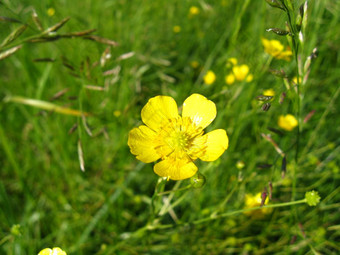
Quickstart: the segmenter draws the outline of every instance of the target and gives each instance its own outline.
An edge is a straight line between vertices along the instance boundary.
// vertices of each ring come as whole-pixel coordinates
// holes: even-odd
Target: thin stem
[[[165,191],[163,192],[156,193],[157,196],[160,196],[176,192],[181,191],[183,191],[191,188],[192,186],[193,185],[188,185],[188,186],[177,189]]]
[[[197,225],[205,222],[212,221],[217,219],[224,218],[238,214],[246,212],[254,211],[260,209],[271,208],[275,208],[289,206],[306,203],[306,199],[302,199],[300,200],[287,202],[283,203],[266,205],[261,207],[261,206],[250,208],[243,209],[229,212],[215,215],[212,215],[208,217],[186,223],[170,224],[163,225],[147,226],[142,228],[145,229],[152,230],[157,229],[165,229],[172,228],[176,226],[184,226]]]

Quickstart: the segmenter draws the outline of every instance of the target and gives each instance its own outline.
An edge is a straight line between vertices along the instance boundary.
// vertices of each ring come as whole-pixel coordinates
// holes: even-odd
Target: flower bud
[[[282,78],[286,78],[288,77],[284,71],[284,70],[269,69],[269,72],[278,77]]]
[[[263,111],[268,111],[270,109],[271,105],[271,104],[267,102],[268,103],[264,103],[261,108]]]
[[[285,11],[285,7],[281,1],[277,0],[265,0],[269,5],[275,8],[278,8]]]
[[[309,206],[316,206],[320,201],[320,197],[317,192],[313,190],[313,191],[306,192],[305,197],[306,201]]]
[[[205,176],[199,173],[197,173],[197,174],[190,178],[190,182],[193,188],[200,188],[204,186],[206,181],[206,180]]]
[[[21,236],[21,226],[18,224],[16,224],[12,226],[11,229],[11,234],[14,236]]]
[[[255,98],[259,101],[269,101],[274,97],[272,96],[260,95]]]
[[[290,32],[282,29],[276,28],[270,28],[265,30],[268,32],[272,32],[278,35],[283,36],[287,35],[289,34],[290,36]]]

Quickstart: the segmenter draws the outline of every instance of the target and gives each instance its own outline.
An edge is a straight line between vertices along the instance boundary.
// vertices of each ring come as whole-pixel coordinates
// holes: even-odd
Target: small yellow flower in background
[[[121,111],[117,110],[116,109],[113,113],[113,114],[115,117],[119,117],[121,115]]]
[[[53,8],[48,8],[47,12],[48,16],[51,16],[49,17],[54,16],[55,12],[55,9]]]
[[[292,51],[289,49],[288,48],[285,52],[284,49],[284,47],[279,40],[270,40],[263,38],[262,39],[262,43],[264,47],[265,52],[274,57],[278,59],[283,59],[287,61],[289,61],[292,55]]]
[[[270,96],[274,97],[275,95],[275,91],[272,89],[268,89],[264,91],[263,94],[265,96]]]
[[[233,74],[229,74],[225,77],[225,81],[228,85],[232,85],[235,81],[235,76]]]
[[[249,74],[246,79],[246,83],[247,81],[248,83],[252,81],[253,79],[253,75],[251,74]]]
[[[235,66],[232,68],[232,71],[234,75],[236,80],[241,81],[243,81],[247,76],[249,72],[249,68],[248,66],[244,64],[245,65]]]
[[[259,207],[261,204],[262,200],[261,193],[257,193],[256,195],[248,194],[246,194],[245,199],[245,208],[250,208]],[[260,217],[264,215],[262,214],[267,214],[271,212],[272,210],[272,208],[263,208],[261,209],[252,211],[244,212],[244,213],[248,215],[252,215],[254,217]],[[267,205],[269,201],[268,197],[267,197],[264,204]]]
[[[189,15],[192,16],[198,15],[200,13],[200,9],[198,7],[194,6],[190,7],[189,11]]]
[[[195,69],[199,67],[199,62],[197,61],[193,61],[190,63],[191,67]]]
[[[204,83],[207,85],[210,85],[214,83],[216,79],[216,76],[214,72],[210,70],[208,71],[207,72],[203,78],[204,79]]]
[[[46,248],[39,252],[38,255],[67,255],[67,253],[58,247],[56,247],[52,249],[48,248]]]
[[[177,25],[173,27],[173,32],[175,33],[179,33],[181,31],[181,27]]]
[[[145,163],[150,163],[162,159],[154,165],[154,172],[159,176],[174,180],[180,180],[189,178],[195,175],[198,169],[193,162],[198,158],[204,161],[214,161],[220,157],[228,147],[228,137],[226,131],[222,129],[218,129],[205,134],[203,130],[216,118],[216,107],[214,103],[203,96],[199,94],[193,94],[186,99],[183,104],[182,116],[179,115],[177,105],[174,99],[168,96],[158,96],[151,98],[141,111],[142,122],[145,124],[131,130],[128,139],[128,143],[131,152],[139,160]]]
[[[236,165],[237,169],[241,170],[242,169],[245,167],[245,163],[243,161],[239,160],[240,161],[237,161]]]
[[[230,67],[230,64],[235,66],[235,64],[236,66],[238,62],[236,58],[229,58],[227,61],[227,67]]]
[[[292,115],[290,114],[286,114],[288,115],[283,115],[279,116],[278,122],[278,126],[283,129],[287,131],[292,131],[298,124],[298,122],[296,118]]]
[[[294,76],[292,80],[294,84],[298,84],[298,81],[296,76],[295,77]],[[300,76],[299,78],[299,84],[300,82],[300,85],[302,80]]]
[[[249,69],[248,65],[242,64],[244,65],[237,65],[237,59],[235,58],[229,58],[227,64],[227,68],[233,67],[231,69],[231,73],[230,73],[226,76],[225,77],[225,82],[229,85],[233,84],[236,80],[238,81],[242,81],[251,82],[253,79],[253,75],[251,74],[249,74]]]

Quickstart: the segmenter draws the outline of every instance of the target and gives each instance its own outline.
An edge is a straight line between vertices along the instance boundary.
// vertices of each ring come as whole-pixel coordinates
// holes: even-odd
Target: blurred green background
[[[340,137],[339,99],[340,1],[308,1],[308,21],[301,56],[301,64],[317,49],[317,56],[312,61],[301,99],[301,118],[310,117],[302,126],[298,163],[294,161],[297,136],[296,129],[287,132],[278,126],[279,115],[296,114],[294,90],[286,87],[296,75],[296,63],[293,57],[290,61],[274,59],[264,51],[261,38],[278,40],[287,48],[287,38],[265,30],[272,27],[284,28],[287,17],[282,10],[270,7],[265,1],[235,0],[198,1],[168,0],[115,0],[33,1],[3,0],[0,4],[0,41],[24,24],[28,24],[26,30],[12,42],[2,47],[0,54],[13,47],[23,45],[14,54],[0,61],[0,254],[36,254],[44,248],[57,246],[72,254],[339,254],[340,224],[339,165]],[[172,95],[179,107],[191,93],[200,93],[216,103],[218,116],[206,131],[221,128],[226,129],[230,140],[229,149],[215,162],[197,162],[200,171],[206,178],[206,184],[201,189],[192,189],[157,197],[153,196],[158,179],[152,169],[153,165],[140,162],[131,154],[127,145],[128,131],[141,124],[140,111],[149,98],[158,95]],[[273,186],[271,204],[303,199],[306,192],[313,189],[319,192],[321,203],[314,207],[303,204],[212,219],[198,224],[181,225],[162,228],[168,224],[188,223],[214,215],[247,208],[246,198],[269,189],[269,182]],[[60,113],[26,105],[28,99],[40,100],[92,114],[86,118]],[[236,58],[239,65],[246,64],[254,78],[250,81],[236,81],[229,86],[224,79],[231,71],[230,58]],[[33,12],[37,14],[44,31],[69,16],[69,21],[55,32],[49,33],[55,40],[45,39],[41,42],[30,42],[27,38],[38,38],[41,33],[32,16]],[[260,135],[268,134],[286,154],[287,166],[285,177],[281,176],[282,158],[271,144]],[[263,111],[257,97],[270,88],[275,92],[269,111]],[[100,37],[75,36],[64,38],[55,35],[97,29],[92,34]],[[165,185],[165,190],[187,186],[189,179],[182,182],[169,181]],[[204,76],[209,69],[215,73],[216,79],[210,86],[204,83]],[[284,70],[287,75],[286,83],[271,73],[271,69]],[[297,11],[303,1],[293,1]],[[79,158],[83,159],[85,171],[81,171]],[[20,102],[10,99],[16,96],[22,97]],[[155,214],[155,207],[165,211]],[[281,103],[281,95],[287,95]],[[198,7],[196,13],[191,7]]]

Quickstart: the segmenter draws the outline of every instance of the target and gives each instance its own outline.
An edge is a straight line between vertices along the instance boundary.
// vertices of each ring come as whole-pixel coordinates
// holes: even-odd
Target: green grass
[[[115,47],[82,38],[68,38],[42,43],[24,43],[21,49],[0,62],[0,254],[36,254],[44,248],[58,246],[70,254],[336,254],[340,252],[339,210],[340,194],[339,152],[340,138],[339,98],[340,4],[336,1],[308,1],[308,19],[302,56],[303,64],[314,48],[318,49],[317,58],[313,59],[308,80],[301,90],[301,119],[315,111],[307,123],[302,123],[299,138],[299,153],[296,161],[297,128],[290,132],[280,129],[277,123],[279,116],[289,113],[297,116],[296,93],[285,86],[283,80],[270,73],[268,69],[283,69],[291,80],[296,74],[296,60],[287,61],[271,58],[264,52],[260,37],[280,40],[284,45],[288,45],[286,37],[264,31],[271,27],[285,28],[286,14],[282,11],[271,7],[264,1],[184,1],[180,0],[138,1],[123,0],[83,1],[6,1],[0,1],[0,16],[15,19],[29,25],[23,34],[2,51],[18,44],[24,39],[40,33],[32,20],[32,9],[35,9],[45,30],[66,17],[71,18],[57,33],[67,33],[96,28],[96,35],[116,41],[119,45]],[[200,93],[216,103],[218,116],[206,131],[221,128],[227,130],[230,141],[229,149],[215,162],[197,162],[200,172],[207,178],[203,188],[184,190],[161,196],[154,196],[155,191],[176,189],[187,186],[190,180],[179,182],[171,181],[157,185],[158,177],[152,170],[153,165],[140,162],[130,153],[127,143],[128,132],[141,123],[140,111],[149,98],[158,95],[168,95],[174,97],[179,107],[191,93]],[[253,214],[238,213],[230,216],[222,216],[245,208],[245,195],[262,192],[272,182],[273,189],[271,205],[303,199],[307,191],[317,190],[322,200],[315,208],[302,204],[274,208],[271,213],[257,217]],[[50,111],[7,100],[11,96],[20,96],[40,100],[92,114],[85,121],[80,117]],[[225,65],[230,57],[237,57],[239,64],[247,64],[254,77],[252,82],[236,82],[229,87],[223,79],[229,72]],[[270,87],[277,93],[268,112],[263,111],[256,97]],[[262,133],[269,134],[287,156],[287,169],[285,178],[281,177],[282,158],[271,144],[262,137]],[[0,20],[0,42],[21,25],[19,23]],[[218,78],[210,87],[203,83],[203,77],[207,70],[213,70]],[[80,140],[86,172],[80,170],[78,145]],[[102,67],[99,60],[108,47],[112,56]],[[197,16],[189,17],[189,8],[194,5],[201,10]],[[17,236],[10,228],[19,223],[21,234]],[[86,85],[106,87],[103,91],[89,90]],[[121,60],[120,56],[131,51],[135,54],[129,58]],[[52,58],[55,62],[35,62],[39,58]],[[51,6],[56,10],[52,17],[46,13]],[[65,94],[53,100],[55,94],[65,89]],[[236,167],[238,160],[246,164],[241,170]],[[287,93],[284,103],[279,102],[281,93]],[[175,25],[182,27],[179,33],[172,32]],[[116,73],[105,76],[103,72],[114,69]],[[200,64],[197,69],[191,67],[192,60]],[[168,200],[174,209],[167,208],[164,198]],[[113,113],[117,110],[122,113],[117,118]],[[282,130],[278,134],[267,128]],[[304,1],[293,1],[297,7]],[[258,167],[264,164],[273,165],[266,168]],[[77,129],[71,132],[75,124]]]

